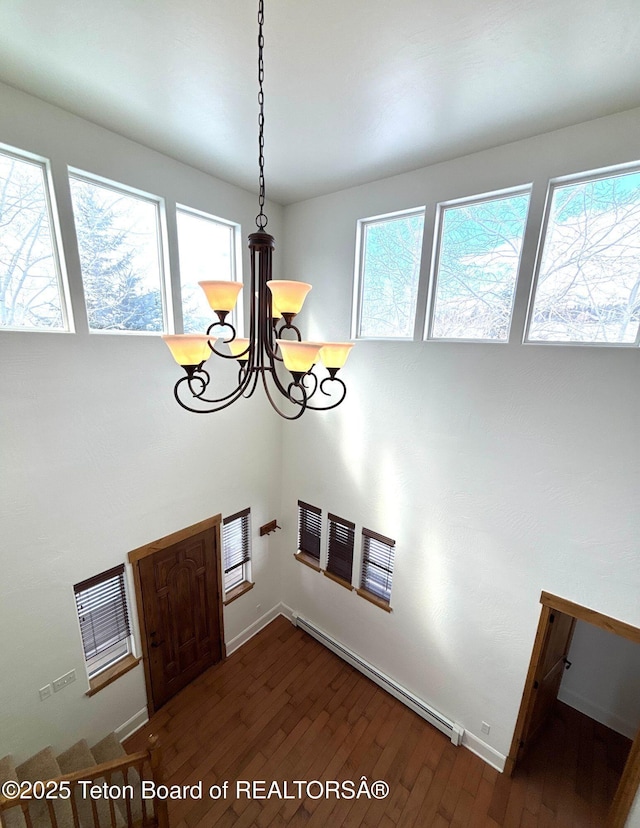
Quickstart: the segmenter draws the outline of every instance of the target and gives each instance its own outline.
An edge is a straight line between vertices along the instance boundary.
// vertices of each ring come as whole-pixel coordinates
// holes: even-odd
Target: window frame
[[[640,324],[634,343],[554,340],[530,339],[529,336],[540,272],[553,200],[553,195],[556,188],[568,185],[585,183],[622,176],[633,173],[640,173],[640,161],[635,161],[593,170],[559,176],[548,179],[543,215],[537,244],[535,260],[529,293],[524,329],[521,344],[536,346],[551,346],[601,348],[618,348],[631,349],[640,347]]]
[[[393,577],[395,570],[395,555],[396,541],[364,527],[363,526],[361,536],[361,554],[360,567],[359,586],[356,590],[357,594],[375,605],[388,612],[392,611],[390,604],[391,592]],[[371,539],[390,547],[391,568],[389,571],[391,582],[389,589],[389,598],[388,600],[369,589],[365,585],[365,568],[369,558],[367,552],[367,547]]]
[[[423,333],[423,341],[432,342],[478,344],[507,345],[511,339],[516,300],[521,274],[523,252],[529,221],[533,191],[533,183],[524,184],[476,195],[438,202],[436,208],[431,260],[428,279],[428,294],[426,315]],[[438,274],[444,225],[445,210],[467,205],[480,204],[504,199],[520,195],[529,195],[517,267],[507,335],[505,339],[433,337],[434,314],[436,305]]]
[[[323,571],[324,575],[330,578],[349,590],[353,590],[353,567],[355,544],[355,523],[328,512],[327,553],[326,567]],[[350,551],[337,536],[334,526],[340,526],[346,533],[347,538],[350,542]],[[348,580],[339,570],[342,564],[348,564],[349,574]]]
[[[102,680],[103,675],[108,674],[111,681],[138,663],[134,651],[134,643],[127,583],[125,564],[120,564],[73,585],[76,614],[81,641],[84,662],[90,687],[90,694],[106,684]],[[116,643],[123,642],[126,651],[112,658],[101,656],[98,651],[93,655],[88,655],[85,640],[79,595],[94,589],[98,589],[117,578],[118,580],[118,599],[126,630],[126,635],[121,637]]]
[[[221,573],[223,582],[222,587],[225,605],[239,597],[254,586],[251,577],[252,549],[251,536],[251,511],[248,507],[224,518],[222,522],[221,542],[222,548],[222,560]],[[232,550],[227,550],[225,542],[225,527],[229,526],[241,520],[239,531],[241,532],[242,560],[228,567],[231,561],[228,557]],[[235,569],[240,571],[240,578],[228,583],[227,575]]]
[[[159,287],[162,311],[162,329],[157,331],[141,331],[125,329],[95,329],[91,327],[83,274],[80,268],[84,304],[87,317],[87,329],[90,335],[110,335],[157,336],[174,333],[174,300],[171,279],[169,247],[165,198],[72,166],[67,166],[67,176],[70,191],[72,178],[86,183],[91,184],[150,203],[156,207],[156,238],[160,283]],[[75,245],[79,260],[81,256],[75,214],[73,210],[73,198],[70,192],[70,196],[75,237]]]
[[[230,281],[236,281],[243,282],[242,263],[242,233],[241,224],[186,205],[181,203],[176,203],[175,207],[176,223],[176,237],[178,269],[180,317],[182,321],[182,332],[184,332],[184,317],[182,272],[180,266],[180,248],[178,224],[178,213],[184,213],[228,227],[232,230],[232,241],[230,247],[231,271],[232,277]],[[235,327],[237,336],[244,336],[244,299],[241,291],[240,298],[231,314],[231,322]],[[217,321],[214,311],[210,309],[211,317],[211,323]]]
[[[71,294],[62,238],[62,234],[51,163],[50,159],[45,157],[4,143],[0,143],[0,153],[28,163],[35,164],[42,168],[45,200],[51,235],[52,256],[54,264],[59,295],[62,320],[62,327],[58,328],[7,326],[0,327],[0,332],[41,333],[76,333],[76,326],[71,298]]]
[[[356,225],[355,265],[354,270],[351,323],[351,339],[363,341],[387,341],[408,342],[416,340],[416,321],[420,312],[420,290],[422,278],[424,244],[426,224],[426,205],[410,208],[358,219]],[[420,254],[420,264],[413,322],[413,330],[411,335],[406,337],[398,336],[364,336],[360,334],[362,318],[362,307],[364,288],[364,273],[366,246],[366,229],[369,225],[378,224],[402,218],[407,218],[420,215],[423,217],[423,236]]]

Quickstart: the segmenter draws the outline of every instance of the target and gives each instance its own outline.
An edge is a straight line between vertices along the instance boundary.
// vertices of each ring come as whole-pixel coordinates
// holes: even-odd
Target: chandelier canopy
[[[225,280],[199,282],[217,319],[211,324],[204,335],[167,335],[163,337],[177,363],[183,367],[185,374],[177,382],[174,389],[175,398],[182,407],[194,413],[210,413],[224,409],[242,397],[251,397],[261,382],[271,406],[285,419],[298,419],[307,409],[327,410],[337,407],[346,397],[346,385],[336,374],[344,366],[353,343],[303,342],[300,331],[293,323],[312,287],[309,283],[272,279],[272,256],[275,238],[266,232],[264,158],[264,75],[263,46],[264,0],[258,0],[258,79],[259,212],[255,219],[258,231],[249,235],[251,275],[250,288],[250,317],[248,338],[237,338],[235,328],[227,319],[237,302],[244,284]],[[238,362],[238,375],[236,387],[221,398],[208,396],[212,377],[204,365],[211,355]],[[322,363],[327,374],[321,378],[316,372]]]

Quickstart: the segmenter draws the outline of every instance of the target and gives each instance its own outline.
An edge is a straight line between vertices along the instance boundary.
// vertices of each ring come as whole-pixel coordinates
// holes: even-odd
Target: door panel
[[[533,703],[524,730],[521,742],[521,749],[527,749],[547,720],[556,700],[563,675],[575,625],[575,618],[554,610],[548,616],[542,653],[535,673],[533,686],[534,696]]]
[[[138,561],[149,661],[149,671],[154,710],[158,708],[201,673],[222,659],[218,579],[218,560],[215,531],[207,530],[156,552]]]

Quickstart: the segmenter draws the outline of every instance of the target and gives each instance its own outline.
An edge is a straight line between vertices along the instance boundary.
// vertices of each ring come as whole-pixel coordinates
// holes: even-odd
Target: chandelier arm
[[[214,328],[219,327],[223,327],[230,328],[232,332],[232,336],[228,338],[219,337],[223,340],[224,343],[232,342],[236,338],[237,334],[235,327],[230,323],[226,322],[214,321],[206,330],[207,335],[211,334]],[[214,353],[218,353],[220,356],[219,352],[215,351],[215,342],[213,345],[209,342],[209,346]]]
[[[305,391],[307,391],[307,398],[308,400],[312,398],[318,389],[318,383],[319,383],[317,375],[313,371],[313,366],[303,377],[301,381],[305,388]],[[313,390],[309,392],[306,386],[307,379],[313,379]]]
[[[267,377],[268,370],[262,371],[263,386],[267,397],[273,409],[283,418],[289,420],[295,420],[301,417],[307,408],[306,399],[306,390],[301,386],[297,386],[301,391],[303,395],[303,400],[297,400],[289,395],[289,393],[282,390],[283,387],[278,383],[276,383],[278,388],[289,401],[300,406],[300,408],[295,414],[289,415],[283,412],[278,406],[274,400],[268,386]],[[272,372],[272,378],[274,376]]]
[[[189,389],[194,397],[197,397],[205,391],[211,380],[210,375],[207,370],[203,368],[201,364],[192,375],[188,375],[186,378]],[[196,392],[193,387],[192,383],[197,383],[201,384],[201,388],[200,392]]]
[[[259,368],[253,368],[253,377],[247,385],[248,390],[245,389],[242,396],[247,399],[253,396],[257,386],[260,374],[264,372]]]
[[[297,339],[299,342],[303,340],[302,339],[301,333],[297,326],[290,323],[284,323],[281,327],[278,333],[281,339],[282,332],[286,330],[293,330],[296,334]]]
[[[222,397],[215,399],[205,398],[203,394],[206,387],[205,383],[203,390],[200,394],[192,395],[193,399],[203,403],[203,408],[198,408],[194,407],[180,397],[180,389],[184,387],[184,383],[194,379],[184,376],[177,382],[174,388],[174,396],[178,403],[185,409],[194,413],[213,413],[224,409],[232,404],[243,395],[250,382],[252,374],[248,372],[242,383],[237,386],[233,391]],[[189,382],[188,386],[191,390],[191,385]]]
[[[294,404],[300,405],[301,401],[298,400],[290,395],[288,388],[285,387],[277,373],[276,366],[272,363],[270,367],[264,370],[271,372],[273,383],[281,394]],[[307,404],[306,401],[309,397],[304,388],[305,394],[305,409]],[[292,387],[290,383],[289,388]]]
[[[283,363],[283,358],[277,353],[278,349],[277,345],[274,347],[272,335],[267,340],[265,348],[271,363],[275,360]],[[276,330],[276,338],[282,338],[283,331],[288,330],[293,330],[296,335],[297,341],[301,343],[302,339],[300,330],[294,325],[290,323],[286,323],[281,326],[279,330]]]
[[[323,406],[315,405],[307,403],[306,408],[317,411],[327,411],[336,408],[344,401],[347,392],[347,388],[344,382],[339,377],[325,377],[320,384],[320,389],[323,394],[330,396],[331,392],[324,391],[324,385],[327,383],[338,383],[341,387],[341,391],[339,399],[335,402],[329,405]]]

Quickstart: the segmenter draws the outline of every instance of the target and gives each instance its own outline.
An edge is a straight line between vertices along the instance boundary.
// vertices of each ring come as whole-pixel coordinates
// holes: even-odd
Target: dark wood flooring
[[[203,784],[203,798],[169,802],[171,828],[219,827],[278,828],[285,825],[330,828],[361,826],[435,828],[475,826],[592,828],[601,825],[631,743],[561,704],[550,725],[512,779],[504,777],[465,748],[453,746],[445,736],[284,618],[278,618],[220,665],[211,668],[166,705],[125,744],[130,752],[143,747],[149,734],[156,733],[162,743],[166,782],[172,785]],[[389,784],[389,796],[382,800],[321,798],[262,799],[236,798],[236,780],[263,780],[289,783],[288,795],[295,794],[293,780],[352,780],[358,785],[363,775],[370,782],[381,779]],[[230,783],[227,799],[211,800],[207,789],[226,781]],[[313,797],[320,790],[317,786],[309,789]]]

